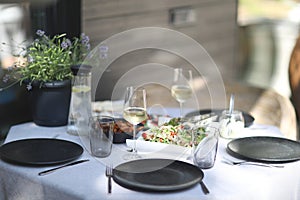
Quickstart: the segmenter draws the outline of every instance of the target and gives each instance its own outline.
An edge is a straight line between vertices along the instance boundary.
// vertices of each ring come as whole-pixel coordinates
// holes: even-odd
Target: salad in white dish
[[[167,144],[173,144],[185,147],[192,147],[192,132],[191,128],[187,128],[184,124],[180,123],[180,118],[174,118],[169,121],[169,122],[162,125],[163,126],[154,127],[142,133],[142,137],[145,141],[156,142]],[[197,146],[203,138],[207,136],[206,132],[206,128],[204,126],[202,127],[198,127],[197,131],[193,130],[195,134],[194,145]]]

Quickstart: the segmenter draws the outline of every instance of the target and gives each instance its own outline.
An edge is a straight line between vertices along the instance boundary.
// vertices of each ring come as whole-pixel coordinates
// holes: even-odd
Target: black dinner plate
[[[190,117],[195,116],[200,114],[201,115],[212,113],[214,113],[220,117],[222,113],[222,111],[225,109],[202,109],[204,110],[200,110],[189,112],[191,113],[186,114],[186,117]],[[244,118],[245,123],[245,127],[248,127],[252,125],[255,119],[252,115],[246,112],[242,111],[241,111]]]
[[[161,192],[167,192],[189,188],[198,183],[202,180],[204,176],[203,171],[195,166],[185,162],[166,159],[141,159],[127,162],[119,165],[114,169],[113,177],[114,181],[120,185],[129,189],[144,191]]]
[[[5,144],[0,147],[0,157],[5,161],[10,162],[15,164],[26,165],[53,165],[67,162],[75,159],[79,157],[83,152],[83,148],[79,145],[73,142],[57,139],[45,139],[41,138],[39,139],[29,139],[19,140],[11,142]]]
[[[288,162],[298,160],[300,159],[300,143],[292,140],[276,137],[272,137],[257,136],[253,137],[248,137],[235,139],[231,141],[227,144],[227,152],[231,155],[238,158],[266,162]]]

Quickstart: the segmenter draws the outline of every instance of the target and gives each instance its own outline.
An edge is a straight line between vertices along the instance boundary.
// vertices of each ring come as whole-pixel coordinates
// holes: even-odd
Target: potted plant
[[[68,39],[65,34],[58,34],[52,37],[47,36],[44,31],[39,30],[36,32],[37,38],[25,48],[24,48],[19,57],[19,61],[15,65],[13,71],[18,80],[21,84],[25,84],[30,93],[29,95],[32,112],[33,121],[38,125],[47,126],[57,126],[66,125],[68,120],[69,109],[71,94],[71,80],[73,75],[70,66],[82,63],[88,53],[90,48],[89,39],[84,33],[78,38]]]

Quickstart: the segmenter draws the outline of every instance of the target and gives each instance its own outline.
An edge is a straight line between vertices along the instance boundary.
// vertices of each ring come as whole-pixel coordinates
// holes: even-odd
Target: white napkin
[[[139,154],[143,154],[143,157],[156,158],[164,158],[180,160],[184,160],[191,156],[191,148],[183,147],[178,145],[168,144],[164,144],[162,143],[145,141],[141,139],[137,139],[139,140],[136,140],[136,147]],[[127,146],[131,148],[134,146],[134,141],[130,139],[127,139],[126,142]]]

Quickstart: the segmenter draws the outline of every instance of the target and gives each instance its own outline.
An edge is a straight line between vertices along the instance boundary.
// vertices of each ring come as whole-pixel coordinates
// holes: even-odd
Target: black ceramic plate
[[[190,117],[195,116],[200,114],[201,115],[205,114],[214,113],[220,117],[222,113],[222,111],[225,109],[204,109],[202,110],[194,111],[187,114],[186,113],[186,117]],[[245,127],[248,127],[252,125],[254,121],[255,120],[253,116],[248,113],[244,112],[245,111],[241,111],[243,115],[245,122]]]
[[[204,175],[202,170],[193,165],[184,162],[166,159],[143,159],[141,160],[137,160],[124,163],[118,166],[114,170],[114,174],[113,178],[115,182],[124,187],[135,190],[147,191],[162,192],[180,190],[188,188],[198,183],[202,180]]]
[[[19,140],[11,142],[5,144],[0,147],[0,157],[4,160],[12,163],[24,165],[51,165],[58,164],[70,161],[75,159],[79,157],[83,152],[83,148],[79,145],[75,143],[69,141],[56,139],[44,139],[29,139]]]
[[[300,143],[295,141],[283,138],[273,137],[267,137],[260,136],[256,137],[248,137],[235,139],[227,144],[227,152],[233,156],[244,159],[254,160],[258,161],[269,162],[286,162],[298,160],[300,159]]]

